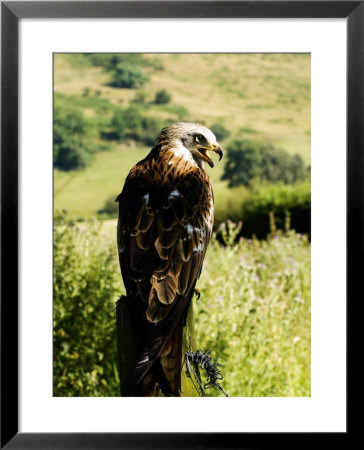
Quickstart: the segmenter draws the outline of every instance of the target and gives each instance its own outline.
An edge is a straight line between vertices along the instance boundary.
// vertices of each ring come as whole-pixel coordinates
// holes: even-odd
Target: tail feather
[[[155,360],[158,358],[160,349],[165,339],[166,330],[161,327],[156,325],[152,331],[146,336],[145,344],[142,350],[139,354],[136,363],[131,371],[122,384],[121,393],[122,396],[131,396],[135,395],[136,389],[139,384],[143,379],[151,368]]]
[[[173,346],[180,347],[180,353],[181,351],[183,325],[190,301],[189,297],[181,297],[176,305],[171,316],[170,320],[166,320],[159,323],[148,325],[148,330],[143,337],[143,343],[137,357],[135,364],[123,382],[121,388],[121,396],[136,396],[138,391],[137,387],[142,381],[146,375],[152,372],[152,367],[155,362],[160,356],[175,330],[177,328],[178,332],[173,339]],[[180,391],[180,387],[174,383],[175,387],[174,391]],[[178,351],[174,348],[174,352]]]
[[[181,378],[182,356],[182,347],[183,325],[183,317],[177,326],[174,331],[167,345],[168,349],[165,348],[161,356],[161,361],[164,372],[171,388],[172,394],[175,396],[180,396],[181,390]]]

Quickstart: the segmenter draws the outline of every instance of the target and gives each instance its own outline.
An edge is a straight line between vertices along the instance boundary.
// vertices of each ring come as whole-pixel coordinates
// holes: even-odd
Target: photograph
[[[53,397],[311,397],[311,53],[53,53]]]

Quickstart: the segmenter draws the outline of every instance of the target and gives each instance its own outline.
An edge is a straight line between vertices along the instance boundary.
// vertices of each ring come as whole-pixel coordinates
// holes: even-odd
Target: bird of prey
[[[116,200],[119,204],[119,216],[117,230],[117,238],[120,266],[126,292],[126,300],[131,313],[131,326],[138,337],[137,350],[135,362],[121,385],[121,396],[155,396],[159,386],[165,396],[181,396],[182,335],[189,307],[201,269],[212,231],[214,217],[213,194],[210,178],[203,166],[204,161],[214,168],[214,163],[208,152],[216,152],[221,159],[223,153],[213,133],[207,127],[194,123],[178,122],[161,130],[150,153],[133,167],[127,177],[122,191]]]

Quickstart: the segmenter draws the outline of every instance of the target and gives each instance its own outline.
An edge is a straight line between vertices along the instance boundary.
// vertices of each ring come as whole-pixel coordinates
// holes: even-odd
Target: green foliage
[[[126,126],[125,111],[121,109],[120,109],[115,110],[111,123],[112,133],[113,137],[119,140],[123,140],[125,138],[126,134]]]
[[[310,209],[311,203],[311,192],[310,183],[306,182],[294,186],[292,185],[264,185],[254,190],[254,192],[250,200],[245,203],[244,210],[247,213],[253,211],[262,214],[272,211],[276,214],[299,207],[306,209]]]
[[[244,202],[242,206],[242,217],[244,221],[243,234],[247,236],[255,235],[260,238],[265,238],[268,233],[272,231],[272,227],[283,230],[287,228],[295,229],[298,232],[310,235],[311,227],[311,191],[309,182],[305,182],[297,185],[273,185],[261,186],[253,191],[251,197]]]
[[[69,136],[71,140],[76,138],[79,134],[77,130],[69,129],[74,122],[67,117],[66,113],[70,111],[73,115],[81,117],[82,127],[82,138],[80,141],[82,145],[83,154],[86,158],[86,165],[92,161],[94,153],[110,148],[108,144],[99,141],[100,135],[103,137],[104,132],[110,125],[110,115],[117,107],[106,99],[97,96],[97,92],[87,88],[86,92],[87,96],[78,96],[59,94],[56,93],[54,97],[55,109],[55,133],[60,132],[61,136]],[[87,117],[82,111],[87,111]],[[107,135],[106,138],[111,138]]]
[[[287,184],[291,184],[305,179],[307,172],[304,165],[303,159],[298,155],[291,155],[283,150],[276,148],[271,144],[264,144],[256,141],[240,139],[236,139],[229,143],[226,163],[222,179],[228,181],[229,187],[243,185],[247,186],[251,185],[253,180],[276,182],[281,182]]]
[[[243,223],[241,221],[237,223],[235,223],[231,220],[229,218],[226,222],[222,222],[219,227],[220,235],[220,239],[225,246],[233,246],[239,239],[241,232]]]
[[[101,97],[97,95],[97,91],[93,91],[89,88],[88,96],[83,95],[81,96],[67,95],[55,93],[55,103],[65,108],[74,108],[92,110],[96,112],[99,120],[101,120],[107,113],[111,112],[117,107],[107,99]]]
[[[120,108],[115,111],[111,122],[111,126],[116,137],[120,140],[124,139],[126,137],[132,137],[137,138],[139,133],[142,126],[143,117],[140,110],[138,106],[133,104],[124,110]]]
[[[89,87],[85,87],[83,90],[83,97],[89,97],[91,89]]]
[[[233,221],[237,222],[242,221],[243,225],[239,236],[249,237],[250,239],[254,235],[260,239],[264,239],[272,232],[272,228],[280,230],[294,229],[299,233],[310,235],[311,231],[311,194],[309,181],[294,185],[259,185],[252,189],[241,187],[228,190],[224,197],[220,197],[215,206],[215,218],[214,227],[217,232],[219,240],[222,240],[222,230],[219,226],[225,222]]]
[[[139,133],[139,139],[146,145],[150,146],[154,145],[154,143],[160,131],[166,124],[158,118],[152,117],[147,116],[142,119],[141,129]]]
[[[222,364],[221,371],[225,377],[221,383],[230,396],[283,396],[310,396],[310,247],[306,237],[291,232],[284,234],[278,233],[274,238],[264,241],[241,239],[237,244],[221,246],[215,239],[210,244],[200,280],[197,285],[202,297],[195,305],[196,339],[197,347],[203,350],[211,349],[213,358]],[[218,390],[207,391],[210,396],[223,396]]]
[[[211,129],[215,135],[218,141],[221,141],[226,138],[230,136],[230,131],[223,126],[223,125],[219,123],[216,123],[211,126]]]
[[[126,127],[129,131],[134,132],[140,129],[141,128],[143,119],[143,115],[139,106],[133,104],[127,108],[124,112],[125,123]]]
[[[135,95],[135,96],[132,101],[133,103],[140,104],[145,104],[147,100],[148,94],[148,93],[142,90],[139,90]]]
[[[115,258],[115,247],[114,240],[107,239],[100,231],[100,222],[88,222],[77,225],[75,223],[66,221],[64,214],[56,214],[54,225],[54,373],[54,396],[118,396],[118,383],[117,368],[115,359],[116,349],[114,315],[115,302],[120,294],[120,286],[116,277],[118,270]]]
[[[91,65],[96,66],[102,67],[106,70],[111,70],[115,68],[119,64],[123,64],[142,65],[143,61],[143,56],[140,54],[127,53],[123,54],[113,53],[87,53],[83,55]]]
[[[75,108],[68,108],[55,103],[54,112],[53,139],[53,166],[66,171],[83,167],[87,165],[90,159],[89,155],[86,148],[85,131],[85,122],[81,111]]]
[[[297,154],[292,155],[279,148],[276,148],[272,145],[267,145],[262,147],[263,166],[261,174],[261,179],[273,182],[281,182],[287,184],[293,184],[299,181],[304,181],[307,172],[302,158]]]
[[[142,112],[138,105],[133,104],[124,110],[120,109],[115,111],[111,124],[114,135],[120,140],[127,138],[139,141],[148,146],[153,145],[158,134],[165,124],[162,120],[149,116],[143,116]]]
[[[201,299],[194,302],[196,342],[197,348],[203,350],[211,349],[213,358],[223,364],[221,370],[224,376],[222,384],[230,396],[310,396],[310,246],[307,238],[294,232],[280,233],[265,241],[243,239],[235,243],[240,227],[230,222],[226,226],[226,236],[221,246],[213,236],[207,252],[202,273],[197,285],[201,293]],[[54,396],[119,396],[116,368],[116,343],[113,304],[123,291],[118,265],[115,238],[115,220],[103,223],[87,222],[77,225],[57,215],[55,222],[54,239]],[[223,395],[216,388],[206,392],[212,396]]]
[[[115,68],[118,64],[127,64],[151,67],[157,70],[163,70],[163,65],[159,58],[145,58],[143,54],[137,53],[86,53],[88,54],[83,54],[84,58],[88,61],[88,63],[94,66],[98,66],[102,67],[106,70],[111,70]]]
[[[166,90],[164,89],[160,89],[156,94],[154,102],[156,104],[166,104],[170,102],[172,97],[170,93]]]
[[[110,84],[115,87],[122,88],[139,88],[143,86],[148,80],[148,76],[143,71],[142,67],[135,65],[120,63],[115,66],[115,67],[112,73],[112,79]]]
[[[263,162],[261,148],[261,144],[254,141],[249,141],[240,139],[236,139],[229,144],[222,180],[228,180],[229,187],[233,187],[241,185],[248,186],[252,180],[258,178],[261,173]]]

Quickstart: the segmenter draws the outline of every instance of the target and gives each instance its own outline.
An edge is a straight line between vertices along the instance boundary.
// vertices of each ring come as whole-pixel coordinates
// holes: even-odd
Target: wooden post
[[[185,354],[188,350],[196,351],[196,343],[194,321],[194,304],[192,300],[191,302],[185,326],[183,331],[182,352],[183,359]],[[200,388],[196,380],[192,380],[191,376],[188,375],[187,367],[185,362],[184,363],[181,378],[182,376],[181,385],[181,397],[197,397],[202,395]],[[201,383],[200,375],[198,369],[195,372]]]
[[[139,337],[131,325],[133,323],[132,318],[135,312],[131,310],[130,305],[126,296],[121,296],[116,303],[116,317],[117,339],[117,358],[120,383],[120,387],[132,368],[135,364],[141,344]],[[193,302],[191,302],[185,326],[183,331],[182,352],[182,359],[187,350],[196,350],[194,325],[193,310]],[[196,381],[193,382],[191,378],[187,375],[186,364],[184,364],[182,369],[181,392],[181,396],[190,397],[201,396],[200,392],[196,388]],[[184,358],[181,362],[184,363]]]

